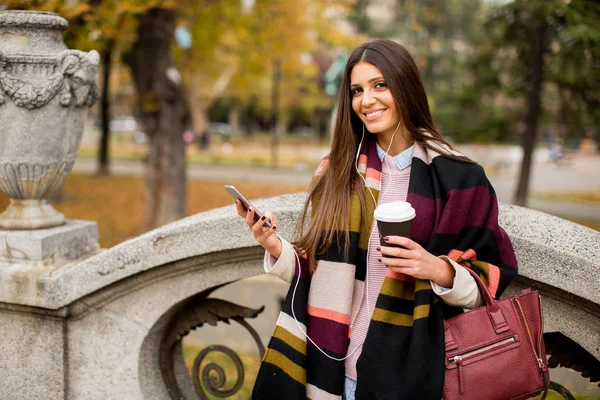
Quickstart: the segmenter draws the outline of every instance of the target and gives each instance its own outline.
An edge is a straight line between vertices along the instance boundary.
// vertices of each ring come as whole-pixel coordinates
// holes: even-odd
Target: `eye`
[[[386,82],[382,82],[384,81],[380,82],[377,82],[374,86],[375,88],[380,89],[384,89],[388,87]]]
[[[362,92],[362,88],[358,87],[355,88],[351,90],[351,95],[354,96],[355,96],[361,93]]]

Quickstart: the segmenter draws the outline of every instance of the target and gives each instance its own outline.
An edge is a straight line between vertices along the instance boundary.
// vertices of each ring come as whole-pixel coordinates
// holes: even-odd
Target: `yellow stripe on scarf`
[[[263,361],[272,364],[280,369],[289,376],[293,379],[300,383],[304,385],[306,384],[306,370],[295,363],[281,353],[273,349],[269,349],[266,353]]]
[[[415,307],[413,311],[413,315],[409,315],[390,311],[378,308],[375,309],[372,315],[372,319],[377,321],[382,322],[393,325],[399,326],[412,327],[414,320],[425,318],[429,318],[430,305],[420,305]]]
[[[407,300],[414,300],[414,283],[386,277],[381,288],[380,293],[387,295],[391,297],[399,298]]]
[[[413,327],[413,315],[402,314],[378,308],[375,308],[372,316],[372,320],[382,322],[393,325],[400,326]]]
[[[356,194],[352,194],[350,201],[350,209],[349,228],[351,232],[360,232],[361,226],[361,206],[359,198]]]
[[[415,320],[423,318],[427,318],[429,317],[430,309],[430,305],[428,304],[423,304],[425,305],[420,305],[415,307],[414,310],[414,318]]]
[[[288,345],[300,353],[306,356],[306,342],[302,340],[284,328],[280,326],[276,326],[276,327],[272,336],[278,338],[283,341]]]

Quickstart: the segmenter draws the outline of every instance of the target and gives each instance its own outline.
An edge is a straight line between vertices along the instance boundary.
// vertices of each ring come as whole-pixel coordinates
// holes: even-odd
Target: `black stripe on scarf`
[[[308,353],[309,365],[319,365],[319,369],[309,369],[307,372],[307,381],[323,390],[333,394],[337,394],[341,396],[345,374],[344,366],[344,362],[334,361],[328,358],[310,343],[308,345]],[[335,355],[331,352],[327,352],[331,355],[337,358],[342,358],[347,354],[339,354]],[[283,396],[279,398],[286,398]]]
[[[305,385],[298,382],[292,379],[279,368],[267,362],[262,362],[259,373],[257,377],[252,395],[252,399],[263,400],[279,399],[294,400],[306,400],[306,390]]]

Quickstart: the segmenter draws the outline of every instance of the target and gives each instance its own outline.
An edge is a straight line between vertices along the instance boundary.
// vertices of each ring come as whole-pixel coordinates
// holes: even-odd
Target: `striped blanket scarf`
[[[362,299],[366,270],[367,254],[375,204],[367,200],[367,215],[361,215],[358,197],[353,195],[350,219],[350,251],[344,255],[344,235],[338,235],[338,243],[320,252],[314,274],[310,275],[306,258],[301,258],[257,377],[252,399],[341,399],[345,377],[344,362],[330,359],[323,354],[320,349],[333,358],[343,358],[348,352],[352,304]],[[407,201],[417,210],[410,237],[434,255],[446,255],[460,264],[476,271],[497,298],[517,273],[517,264],[510,240],[498,223],[498,209],[496,195],[481,166],[445,157],[415,142]],[[357,364],[356,399],[441,399],[444,375],[444,343],[443,320],[462,311],[444,304],[433,292],[430,283],[388,270],[377,300],[361,355]],[[382,167],[373,138],[366,142],[359,158],[359,170],[377,200]],[[325,158],[316,173],[321,173],[329,161]],[[305,331],[312,341],[307,340]]]

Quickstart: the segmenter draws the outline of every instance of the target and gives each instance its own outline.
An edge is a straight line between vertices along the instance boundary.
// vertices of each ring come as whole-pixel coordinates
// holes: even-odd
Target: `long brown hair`
[[[363,123],[353,111],[350,84],[350,77],[353,67],[360,62],[369,62],[381,71],[397,105],[404,126],[415,142],[421,143],[426,147],[440,151],[440,145],[453,149],[443,138],[434,124],[431,115],[425,90],[417,67],[411,55],[402,45],[390,40],[377,39],[367,42],[356,48],[349,57],[339,91],[339,106],[336,118],[328,164],[321,176],[314,182],[310,190],[297,227],[297,246],[304,251],[309,261],[310,271],[314,272],[318,252],[343,238],[344,250],[347,255],[350,236],[349,226],[350,218],[350,204],[353,193],[359,197],[363,214],[365,214],[365,194],[363,184],[354,166],[356,154],[363,130]],[[312,207],[310,224],[305,228],[310,204]],[[438,146],[431,146],[431,141],[437,142]],[[448,157],[457,158],[449,152]]]

